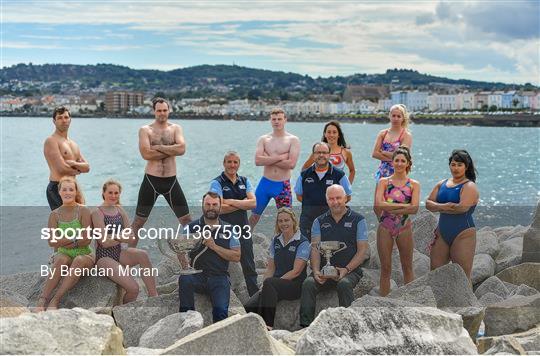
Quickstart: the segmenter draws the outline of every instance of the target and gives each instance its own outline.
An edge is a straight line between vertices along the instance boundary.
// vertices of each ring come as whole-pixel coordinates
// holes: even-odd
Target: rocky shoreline
[[[461,126],[481,126],[504,127],[540,127],[540,115],[528,114],[482,115],[458,115],[427,115],[411,116],[412,123],[417,124]],[[337,120],[341,122],[352,123],[362,123],[385,124],[389,123],[387,115],[363,115],[359,116],[351,115],[308,115],[296,116],[292,115],[288,118],[290,122],[327,122],[331,120]],[[173,112],[170,116],[170,120],[217,120],[221,121],[225,120],[244,121],[268,121],[268,116],[238,115],[180,115]],[[77,118],[120,119],[153,119],[153,114],[120,114],[99,113],[95,114],[79,114],[73,115]],[[47,115],[27,113],[10,113],[2,115],[9,117],[38,117],[51,118]]]
[[[269,333],[259,315],[246,313],[242,305],[248,297],[239,263],[232,263],[230,269],[232,291],[228,319],[211,325],[211,303],[207,296],[196,294],[196,312],[178,313],[177,266],[165,259],[159,264],[158,289],[160,296],[147,298],[142,282],[138,301],[119,306],[123,291],[105,277],[85,277],[63,299],[60,310],[35,314],[28,312],[39,296],[43,279],[37,271],[0,276],[0,353],[5,354],[494,354],[538,354],[540,350],[540,209],[538,205],[530,226],[487,228],[478,229],[471,288],[461,267],[452,263],[430,272],[428,245],[437,222],[436,216],[426,210],[418,215],[413,222],[415,248],[413,261],[416,279],[404,286],[397,251],[393,257],[392,291],[386,299],[378,296],[379,265],[374,231],[369,236],[369,259],[363,264],[364,276],[355,289],[356,301],[348,308],[338,307],[337,293],[333,292],[320,293],[317,300],[317,317],[309,328],[300,329],[298,322],[299,301],[281,301],[278,305],[274,330]],[[261,282],[266,261],[269,239],[260,233],[254,237],[254,253]]]

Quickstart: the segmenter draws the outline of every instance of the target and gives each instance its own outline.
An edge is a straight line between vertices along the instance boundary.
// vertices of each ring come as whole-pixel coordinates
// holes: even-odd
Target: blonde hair
[[[84,205],[85,204],[85,200],[84,195],[79,184],[75,178],[71,176],[65,176],[61,178],[60,179],[58,183],[58,189],[60,192],[63,183],[74,183],[76,191],[75,202],[79,204]]]
[[[391,118],[391,112],[394,110],[399,110],[403,117],[403,121],[401,126],[404,128],[408,128],[409,120],[409,114],[405,105],[401,104],[396,104],[391,107],[389,111],[389,118]]]
[[[104,194],[109,186],[111,185],[115,185],[119,188],[119,192],[121,195],[122,189],[122,185],[116,180],[111,178],[104,182],[103,186],[102,187],[102,199],[105,200]],[[120,198],[119,196],[117,203],[119,205],[121,205]]]
[[[280,114],[282,113],[286,118],[286,114],[285,112],[282,108],[278,107],[272,109],[270,114],[271,116],[274,115]]]
[[[295,233],[297,232],[299,228],[299,224],[298,219],[296,215],[292,209],[287,207],[282,207],[277,210],[277,211],[275,227],[275,235],[279,235],[283,232],[279,229],[278,222],[278,217],[280,213],[284,213],[289,214],[293,222],[293,232]]]

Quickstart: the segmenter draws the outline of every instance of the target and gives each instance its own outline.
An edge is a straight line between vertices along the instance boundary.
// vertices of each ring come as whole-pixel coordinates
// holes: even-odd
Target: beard
[[[204,212],[204,216],[206,219],[213,220],[217,219],[219,215],[219,211],[215,210],[207,210],[205,211]]]

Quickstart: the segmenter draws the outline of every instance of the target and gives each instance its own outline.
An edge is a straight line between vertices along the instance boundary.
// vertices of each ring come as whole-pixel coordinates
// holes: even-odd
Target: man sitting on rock
[[[221,197],[215,193],[209,192],[203,196],[202,209],[204,215],[185,226],[185,232],[191,238],[203,238],[202,246],[198,249],[193,250],[190,254],[190,259],[194,262],[192,267],[203,271],[201,273],[179,276],[179,294],[180,304],[179,311],[184,312],[190,310],[195,310],[194,293],[209,294],[212,304],[212,313],[214,323],[227,318],[230,294],[230,284],[228,271],[229,261],[238,262],[241,255],[239,237],[233,233],[231,227],[219,219],[219,215],[221,207]]]
[[[314,220],[311,233],[312,237],[311,266],[313,274],[303,281],[300,305],[300,326],[305,327],[309,326],[315,317],[316,297],[320,290],[336,288],[340,306],[349,307],[354,300],[353,290],[363,275],[360,266],[365,261],[365,253],[368,247],[367,226],[365,219],[362,215],[351,210],[346,204],[347,198],[344,188],[340,185],[335,184],[328,187],[326,191],[326,199],[330,210]],[[321,267],[326,264],[326,259],[322,260],[318,245],[320,241],[337,241],[346,243],[346,247],[331,257],[330,264],[336,268],[338,273],[338,277],[330,277],[321,275]]]

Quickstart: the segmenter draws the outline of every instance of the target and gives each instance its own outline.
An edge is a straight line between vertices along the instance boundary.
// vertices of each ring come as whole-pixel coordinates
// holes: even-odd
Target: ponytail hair
[[[474,165],[473,161],[471,157],[467,151],[463,149],[457,149],[453,150],[449,158],[449,166],[452,161],[464,163],[466,167],[465,176],[471,181],[476,182],[477,171]]]

